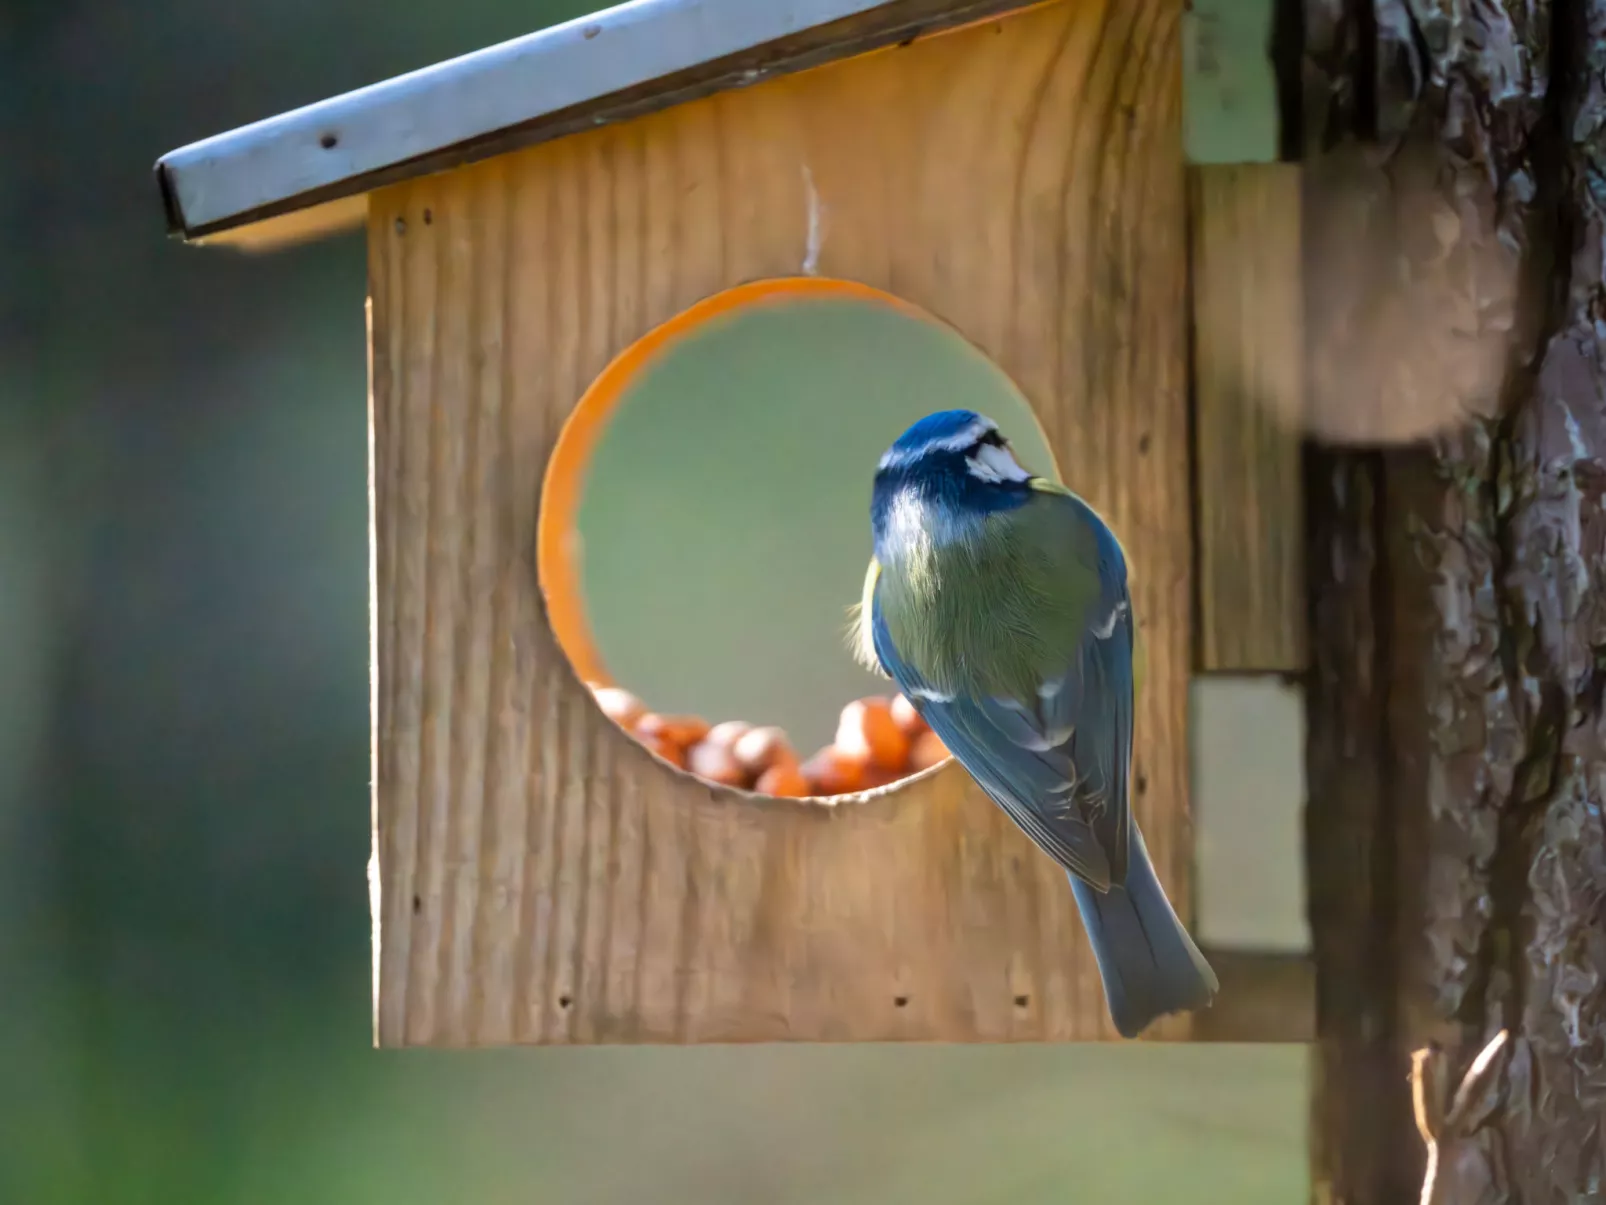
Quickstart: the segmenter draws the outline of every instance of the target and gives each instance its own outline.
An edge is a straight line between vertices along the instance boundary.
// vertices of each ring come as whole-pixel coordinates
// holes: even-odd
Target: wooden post
[[[1185,905],[1190,859],[1185,725],[1192,565],[1184,357],[1185,241],[1177,0],[1074,0],[809,71],[378,191],[370,204],[377,675],[376,797],[382,932],[377,1033],[381,1045],[878,1039],[1029,1040],[1112,1037],[1097,974],[1063,877],[952,764],[901,789],[832,806],[750,798],[672,773],[605,720],[563,660],[543,619],[534,570],[537,489],[560,426],[586,385],[629,343],[698,300],[747,280],[815,270],[884,288],[956,327],[1013,376],[1037,410],[1065,477],[1107,515],[1127,546],[1148,672],[1138,707],[1133,805],[1166,888]],[[1187,1036],[1187,1018],[1157,1025],[1157,1036]]]
[[[1317,451],[1307,472],[1314,673],[1310,712],[1309,874],[1317,973],[1318,1078],[1313,1153],[1317,1200],[1384,1205],[1416,1197],[1425,1168],[1402,1085],[1413,1049],[1435,1040],[1458,1067],[1507,1029],[1509,1056],[1478,1080],[1490,1093],[1487,1112],[1457,1114],[1455,1183],[1434,1178],[1434,1201],[1573,1201],[1597,1197],[1603,1171],[1600,1120],[1606,1113],[1606,829],[1601,822],[1606,736],[1602,689],[1606,585],[1597,567],[1606,539],[1606,370],[1598,317],[1606,303],[1599,248],[1606,239],[1598,132],[1606,116],[1599,88],[1606,4],[1558,0],[1540,14],[1518,0],[1499,0],[1466,25],[1447,14],[1319,0],[1311,11],[1309,154],[1305,164],[1309,421],[1326,439],[1375,445]]]

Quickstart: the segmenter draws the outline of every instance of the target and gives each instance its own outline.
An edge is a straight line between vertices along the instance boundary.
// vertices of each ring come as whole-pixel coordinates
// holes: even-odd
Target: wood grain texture
[[[1199,659],[1204,671],[1302,671],[1307,663],[1301,472],[1303,372],[1300,170],[1296,164],[1266,163],[1190,167],[1195,436],[1198,527]]]
[[[534,564],[538,493],[546,460],[568,411],[614,353],[695,301],[739,282],[800,271],[815,210],[819,272],[884,287],[949,322],[1008,370],[1037,408],[1066,478],[1107,515],[1127,545],[1149,670],[1138,706],[1134,805],[1162,879],[1187,914],[1190,857],[1185,738],[1191,574],[1185,383],[1185,235],[1177,0],[1075,0],[652,115],[376,193],[370,215],[377,678],[376,803],[381,890],[377,1040],[382,1046],[791,1040],[1033,1040],[1113,1038],[1095,966],[1064,878],[953,765],[883,796],[833,806],[746,798],[671,772],[603,719],[544,624]],[[1175,1017],[1150,1034],[1185,1038],[1190,1021]]]

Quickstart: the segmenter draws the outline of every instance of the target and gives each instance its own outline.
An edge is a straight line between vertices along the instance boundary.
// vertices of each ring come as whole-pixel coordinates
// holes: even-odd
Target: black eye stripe
[[[1006,446],[1006,442],[997,430],[989,431],[980,438],[978,444],[982,444],[1002,448]]]

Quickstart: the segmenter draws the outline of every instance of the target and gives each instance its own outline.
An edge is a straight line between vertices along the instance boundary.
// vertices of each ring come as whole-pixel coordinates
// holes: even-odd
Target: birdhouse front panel
[[[1185,918],[1189,897],[1186,711],[1192,564],[1184,346],[1186,223],[1181,142],[1180,4],[1173,0],[1064,0],[381,189],[369,201],[375,678],[376,1026],[380,1045],[848,1040],[1077,1040],[1115,1037],[1067,879],[953,762],[883,791],[831,802],[765,799],[711,786],[664,765],[604,717],[547,623],[536,556],[542,482],[561,431],[593,380],[624,350],[691,306],[750,281],[797,276],[836,278],[879,288],[957,330],[1008,373],[1035,409],[1064,480],[1105,515],[1126,546],[1141,652],[1131,802],[1163,884]],[[1187,1037],[1190,1020],[1172,1016],[1149,1036]]]

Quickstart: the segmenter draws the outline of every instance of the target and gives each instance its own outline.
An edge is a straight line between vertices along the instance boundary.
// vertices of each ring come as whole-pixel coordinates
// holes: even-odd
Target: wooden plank
[[[634,0],[176,149],[160,158],[155,169],[172,233],[195,239],[366,192],[379,186],[460,165],[882,47],[898,45],[1029,5],[1033,0],[736,0]]]
[[[377,1038],[381,1045],[816,1040],[1052,1040],[1113,1038],[1098,976],[1064,877],[953,764],[901,789],[838,805],[756,800],[672,773],[602,718],[545,627],[534,569],[537,488],[561,424],[587,385],[621,349],[699,299],[745,280],[817,270],[884,288],[954,325],[1015,378],[1039,414],[1064,476],[1106,514],[1127,545],[1148,673],[1138,704],[1133,803],[1161,878],[1176,901],[1190,898],[1186,720],[1192,571],[1185,378],[1186,222],[1180,139],[1178,0],[1076,0],[393,187],[371,198],[378,729],[376,771],[382,926]],[[1187,1017],[1151,1029],[1156,1037],[1187,1037]]]
[[[1194,392],[1194,445],[1197,498],[1200,668],[1206,671],[1301,671],[1307,663],[1303,555],[1300,418],[1303,404],[1303,349],[1299,167],[1293,164],[1267,163],[1190,167]]]

